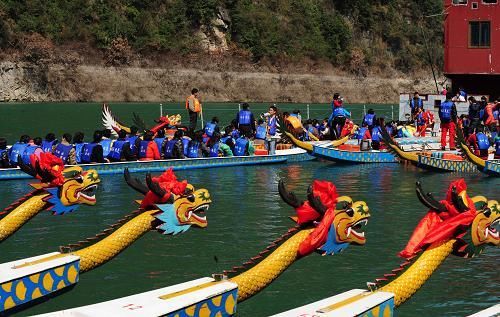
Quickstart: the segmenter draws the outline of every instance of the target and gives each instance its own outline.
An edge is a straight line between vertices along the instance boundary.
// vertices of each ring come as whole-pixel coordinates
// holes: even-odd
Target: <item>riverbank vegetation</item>
[[[36,60],[44,52],[58,46],[73,45],[88,47],[89,51],[106,52],[104,60],[113,65],[127,64],[130,60],[129,55],[138,54],[144,58],[166,54],[181,56],[207,53],[243,57],[253,64],[265,61],[270,63],[297,62],[304,60],[323,61],[362,76],[370,72],[381,74],[390,70],[405,72],[417,71],[428,66],[429,58],[441,69],[442,59],[442,1],[434,0],[252,0],[108,0],[74,0],[70,1],[48,0],[1,0],[0,5],[0,50],[31,51],[29,58]]]

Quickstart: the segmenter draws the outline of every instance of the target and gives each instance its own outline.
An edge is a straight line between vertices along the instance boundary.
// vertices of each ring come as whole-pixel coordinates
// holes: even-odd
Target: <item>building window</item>
[[[469,0],[453,0],[452,3],[454,5],[467,5],[468,1]]]
[[[498,2],[498,0],[483,0],[482,2],[485,4],[497,4]]]
[[[469,23],[469,46],[479,48],[486,48],[490,47],[490,21],[473,21]]]

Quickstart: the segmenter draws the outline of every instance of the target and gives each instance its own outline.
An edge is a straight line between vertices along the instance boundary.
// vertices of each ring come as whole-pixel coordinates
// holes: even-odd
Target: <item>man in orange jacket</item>
[[[198,90],[197,88],[193,88],[191,92],[191,94],[186,100],[186,109],[188,110],[189,116],[189,122],[190,120],[189,128],[192,132],[195,130],[197,125],[198,115],[201,111],[201,103],[199,100]]]

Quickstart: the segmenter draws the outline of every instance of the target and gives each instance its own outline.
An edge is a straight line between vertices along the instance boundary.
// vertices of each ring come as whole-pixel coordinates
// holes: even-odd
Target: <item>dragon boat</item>
[[[500,222],[500,204],[495,200],[487,200],[484,196],[469,197],[466,192],[467,188],[465,183],[462,179],[451,183],[447,192],[446,199],[437,202],[431,193],[424,194],[419,182],[416,189],[418,198],[430,210],[419,223],[405,249],[399,253],[406,261],[390,273],[367,284],[370,290],[356,289],[298,308],[277,315],[273,317],[310,316],[344,316],[348,317],[359,316],[394,316],[394,308],[401,305],[416,293],[445,260],[451,254],[466,258],[479,254],[488,243],[495,246],[500,246],[499,232],[493,227]],[[478,316],[492,316],[487,314]]]
[[[203,228],[207,226],[205,212],[211,203],[210,194],[206,189],[195,190],[193,186],[185,181],[178,181],[172,170],[168,170],[160,176],[152,178],[150,174],[146,175],[146,186],[126,171],[125,178],[128,184],[144,196],[139,209],[129,214],[97,235],[75,243],[60,247],[60,252],[56,252],[0,264],[0,315],[20,310],[27,306],[31,306],[45,299],[52,297],[73,286],[79,281],[80,274],[91,270],[107,262],[116,256],[135,241],[150,230],[156,230],[165,235],[173,235],[185,232],[192,226]]]
[[[297,224],[256,256],[239,266],[215,275],[211,278],[207,277],[176,285],[105,302],[47,314],[41,316],[161,316],[230,316],[236,313],[236,305],[259,292],[267,286],[297,260],[316,251],[324,255],[332,255],[342,252],[351,244],[364,245],[366,241],[364,232],[360,231],[362,226],[366,224],[370,216],[368,207],[364,201],[353,201],[349,196],[339,196],[334,185],[324,181],[314,181],[309,188],[307,201],[302,202],[291,192],[287,191],[282,181],[279,185],[279,192],[282,199],[296,210],[296,216],[292,218]]]
[[[360,150],[359,141],[351,139],[347,136],[341,139],[334,141],[307,142],[301,141],[288,132],[284,132],[298,148],[305,150],[312,156],[340,163],[352,163],[356,164],[373,163],[395,163],[399,162],[398,158],[393,155],[390,149],[374,150],[370,150],[364,151]],[[435,148],[436,138],[428,137],[430,138],[403,138],[399,140],[400,150],[404,153],[412,154],[423,149],[431,149]]]
[[[409,152],[403,150],[402,146],[395,142],[387,133],[383,128],[382,131],[382,137],[390,153],[404,162],[408,162],[411,164],[423,169],[442,172],[449,172],[472,173],[478,172],[475,165],[461,157],[459,151],[430,151],[427,149],[423,149],[419,151]]]
[[[100,175],[123,174],[126,167],[131,173],[140,172],[160,172],[172,167],[175,171],[184,170],[223,167],[258,165],[293,163],[307,161],[315,159],[302,149],[296,148],[283,150],[277,150],[275,155],[236,156],[232,157],[202,158],[170,160],[138,161],[116,162],[109,163],[81,164],[77,166],[84,170],[96,170]],[[0,168],[0,180],[30,179],[32,176],[25,173],[19,168],[10,168],[4,169]]]
[[[470,149],[466,143],[463,133],[459,128],[457,134],[456,142],[459,149],[460,153],[463,157],[469,161],[480,171],[486,174],[499,177],[500,175],[500,160],[485,160],[475,155]]]
[[[41,153],[40,158],[33,157],[33,165],[26,165],[19,160],[21,166],[20,170],[28,176],[37,178],[40,182],[31,184],[34,190],[19,199],[4,209],[0,214],[0,242],[5,240],[13,234],[32,218],[44,210],[51,211],[53,215],[61,215],[70,213],[78,209],[82,204],[89,205],[96,205],[95,191],[100,181],[98,173],[92,169],[84,171],[79,167],[64,167],[62,160],[50,154]]]

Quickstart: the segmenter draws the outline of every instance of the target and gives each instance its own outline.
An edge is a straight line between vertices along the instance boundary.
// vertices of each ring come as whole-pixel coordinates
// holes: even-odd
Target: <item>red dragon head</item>
[[[362,245],[366,243],[364,232],[360,231],[361,227],[367,223],[370,216],[368,207],[365,202],[361,201],[354,202],[350,197],[338,195],[335,185],[331,182],[315,180],[308,190],[308,200],[304,202],[300,202],[294,194],[286,190],[284,183],[280,180],[279,187],[279,194],[286,203],[295,208],[297,214],[294,218],[300,226],[305,227],[310,226],[314,228],[310,235],[303,241],[299,247],[299,256],[305,256],[317,250],[324,254],[335,254],[340,252],[352,244]]]
[[[491,201],[489,207],[487,199],[481,196],[477,196],[472,198],[467,195],[467,186],[463,178],[450,183],[445,200],[437,201],[431,193],[424,194],[420,183],[417,182],[416,190],[418,198],[426,207],[430,208],[427,214],[419,223],[413,233],[406,247],[399,255],[405,258],[410,258],[421,250],[432,244],[446,241],[452,239],[460,239],[459,243],[456,243],[455,254],[462,256],[466,256],[471,255],[468,251],[469,244],[463,241],[462,238],[469,232],[472,237],[478,236],[478,230],[481,234],[490,232],[498,241],[498,234],[494,226],[500,218],[500,213],[492,212],[496,208],[496,204]],[[483,239],[483,242],[473,238],[472,241],[475,247],[489,243],[497,245],[500,243],[493,243],[491,239]],[[476,209],[475,203],[482,204],[481,208]],[[488,220],[486,221],[477,221],[479,218]],[[479,223],[475,227],[473,223]]]

